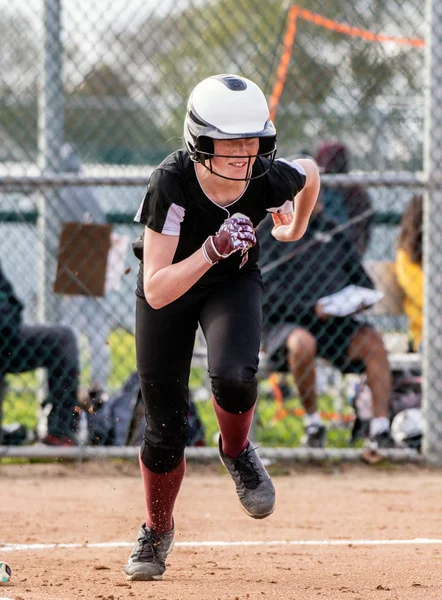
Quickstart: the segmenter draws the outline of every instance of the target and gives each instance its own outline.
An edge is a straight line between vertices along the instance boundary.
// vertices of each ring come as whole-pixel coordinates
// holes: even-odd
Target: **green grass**
[[[257,442],[264,446],[279,447],[297,447],[303,434],[303,418],[291,414],[279,420],[277,413],[277,405],[273,399],[269,397],[269,387],[263,381],[256,417],[256,432]],[[37,424],[38,404],[36,393],[38,386],[38,381],[36,371],[19,375],[7,375],[9,390],[3,403],[4,423],[19,422],[34,430]],[[109,383],[109,388],[111,392],[119,389],[128,376],[136,369],[134,337],[125,331],[120,329],[112,332],[109,338],[111,353],[112,374]],[[206,444],[215,446],[218,427],[210,399],[197,402],[197,409],[206,431]],[[349,427],[328,429],[328,447],[348,447],[350,435]],[[194,390],[208,386],[204,371],[199,367],[191,370],[190,388]],[[321,411],[332,412],[334,408],[333,398],[325,395],[320,397],[319,407]],[[301,407],[298,398],[290,398],[284,402],[284,407],[289,413]],[[87,363],[81,375],[82,385],[87,385],[90,379],[89,368]]]
[[[276,447],[298,447],[304,430],[302,417],[291,414],[280,419],[277,418],[277,404],[272,400],[261,397],[258,402],[256,418],[256,441],[263,446]],[[213,409],[211,400],[197,402],[198,413],[205,427],[207,445],[212,446],[216,445],[216,436],[219,430]],[[350,428],[343,427],[338,429],[330,428],[327,437],[327,446],[338,448],[348,447],[350,439]],[[298,400],[293,399],[285,403],[285,408],[289,411],[300,407]],[[328,403],[328,398],[323,398],[320,403],[322,411],[327,409],[325,407]]]
[[[18,375],[7,375],[6,379],[9,389],[4,400],[3,409],[3,420],[4,424],[19,422],[32,430],[37,427],[38,402],[37,398],[38,380],[36,370]],[[108,340],[111,351],[111,375],[108,388],[111,392],[119,389],[123,383],[136,368],[134,336],[123,330],[119,329],[111,332]],[[84,365],[81,375],[81,385],[86,387],[90,382],[90,369],[85,356]]]

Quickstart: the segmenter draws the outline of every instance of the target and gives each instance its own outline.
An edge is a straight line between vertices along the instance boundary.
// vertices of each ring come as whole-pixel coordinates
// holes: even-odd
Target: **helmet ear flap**
[[[197,150],[208,154],[214,154],[214,144],[213,139],[206,136],[199,136],[197,140]]]
[[[184,140],[191,159],[195,162],[200,162],[204,164],[207,158],[207,154],[212,155],[214,152],[214,144],[212,139],[208,136],[200,135],[194,131],[197,122],[192,111],[188,110],[185,121],[184,128]]]
[[[199,136],[195,141],[195,155],[197,159],[201,164],[205,165],[206,160],[210,159],[214,152],[214,144],[213,139],[206,136]]]
[[[259,138],[259,154],[264,156],[269,155],[276,152],[276,136],[271,136],[267,137],[263,137]]]

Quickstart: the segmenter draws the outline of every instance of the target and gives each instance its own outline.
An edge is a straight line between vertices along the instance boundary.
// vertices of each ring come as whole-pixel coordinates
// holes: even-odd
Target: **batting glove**
[[[256,239],[253,224],[248,217],[240,213],[235,213],[233,216],[225,220],[216,234],[208,237],[202,246],[203,253],[207,261],[212,265],[218,263],[220,260],[228,257],[235,252],[239,251],[243,254],[256,244]]]

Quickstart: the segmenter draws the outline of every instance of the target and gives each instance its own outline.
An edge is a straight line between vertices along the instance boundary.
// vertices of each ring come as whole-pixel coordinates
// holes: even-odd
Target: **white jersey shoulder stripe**
[[[172,203],[167,212],[166,218],[161,232],[166,235],[180,235],[180,225],[184,218],[185,212],[184,208],[176,204]],[[134,222],[141,222],[141,216],[145,200],[144,198],[134,218]]]
[[[144,199],[143,199],[140,205],[134,218],[135,223],[136,222],[140,222],[141,216],[142,211],[144,203]]]
[[[185,212],[184,208],[176,204],[172,203],[168,210],[165,222],[162,229],[162,233],[168,235],[180,235],[180,225],[184,218]]]
[[[301,174],[305,176],[306,176],[306,174],[304,168],[294,160],[290,161],[284,158],[279,158],[275,160],[281,162],[282,162],[290,166],[295,169]]]
[[[267,208],[267,212],[271,213],[288,214],[292,213],[294,210],[294,204],[293,200],[286,200],[281,206],[277,207],[273,207]]]
[[[294,200],[286,200],[281,206],[267,208],[267,212],[273,213],[286,214],[291,214],[294,210]],[[302,166],[297,163],[293,160],[294,161],[289,161],[283,158],[278,158],[277,161],[282,162],[297,170],[301,175],[306,176],[305,171]]]

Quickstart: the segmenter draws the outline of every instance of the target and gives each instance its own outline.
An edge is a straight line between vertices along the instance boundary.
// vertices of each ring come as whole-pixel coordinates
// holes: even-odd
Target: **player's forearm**
[[[149,247],[145,244],[144,251],[145,260],[144,277],[144,290],[146,299],[153,308],[161,308],[174,301],[185,293],[214,265],[236,252],[245,253],[256,244],[256,238],[252,221],[246,216],[240,213],[236,213],[223,222],[218,231],[206,239],[201,248],[189,257],[177,263],[171,263],[177,244],[176,238],[171,245],[162,235],[148,233],[149,238],[158,240],[157,247],[151,246],[152,254],[157,254],[149,261]],[[163,244],[163,251],[158,248],[158,244]]]
[[[149,280],[145,282],[144,289],[146,299],[151,306],[156,309],[162,308],[180,297],[192,287],[211,267],[205,258],[201,249],[200,249],[187,258],[177,263],[169,265],[157,271]]]
[[[316,165],[312,160],[306,159],[301,159],[297,161],[304,168],[306,175],[306,183],[302,191],[296,197],[294,214],[292,222],[289,228],[287,241],[295,241],[301,238],[304,234],[307,228],[310,217],[318,197],[320,186],[320,182],[319,173]]]
[[[272,235],[281,242],[292,242],[301,238],[304,234],[307,228],[311,214],[317,200],[320,185],[319,174],[316,164],[311,160],[305,159],[296,161],[303,167],[306,177],[306,182],[304,188],[295,196],[295,208],[293,213],[289,217],[283,214],[279,215],[278,214],[272,215],[275,226],[272,231]]]

